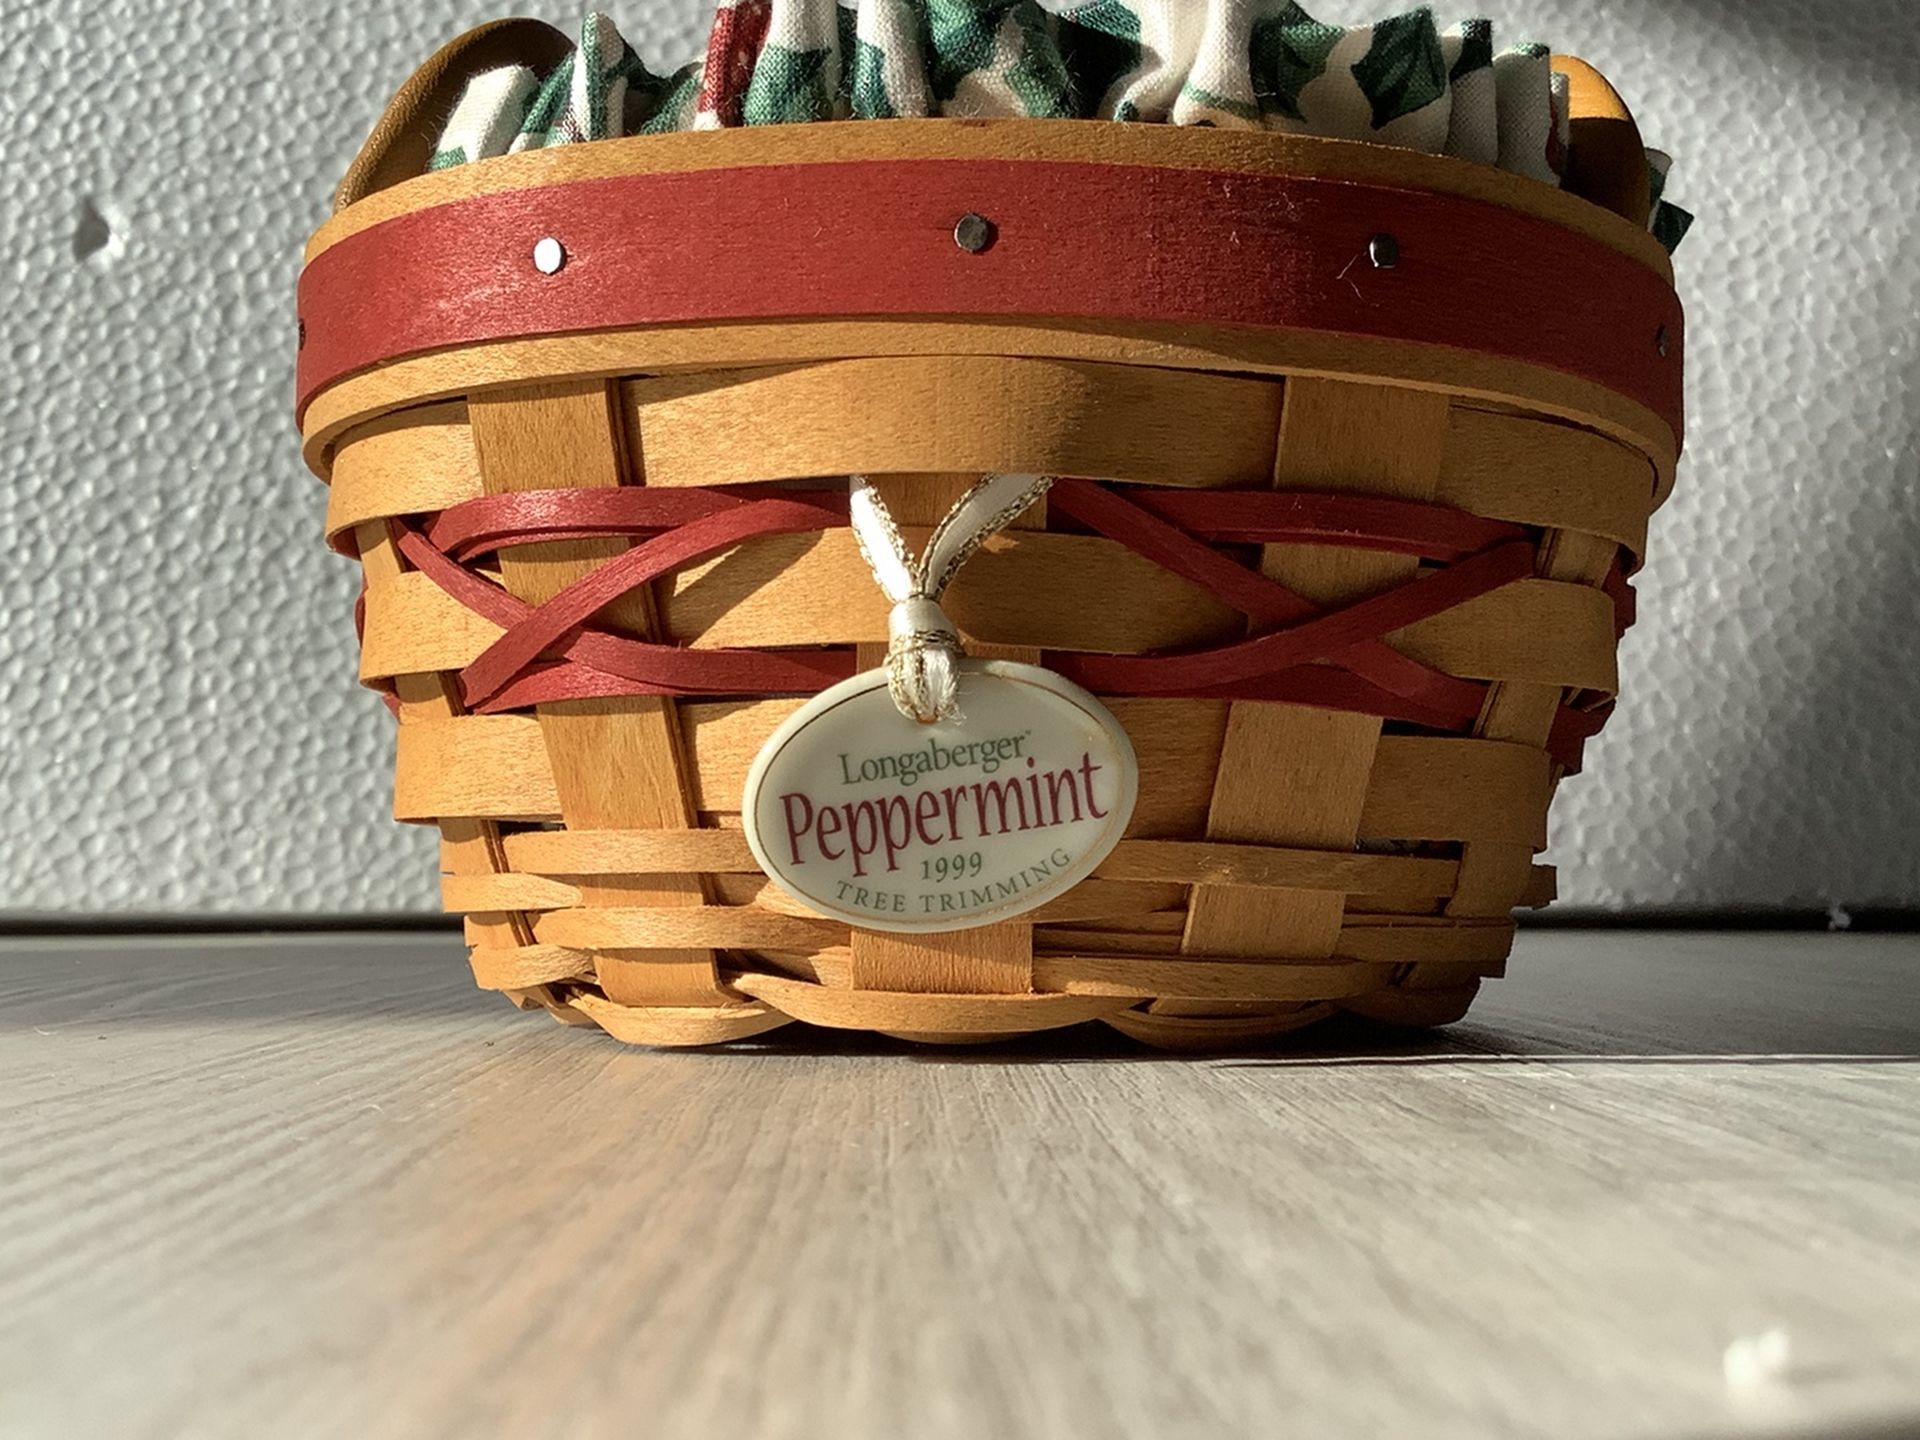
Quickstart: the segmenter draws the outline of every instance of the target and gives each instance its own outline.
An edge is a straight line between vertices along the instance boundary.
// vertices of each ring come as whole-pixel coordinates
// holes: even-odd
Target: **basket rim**
[[[1479,163],[1362,141],[1133,122],[941,118],[831,121],[622,137],[493,157],[412,177],[339,209],[312,234],[303,253],[305,265],[360,231],[406,214],[480,196],[623,175],[883,159],[1071,160],[1351,181],[1419,190],[1492,204],[1546,221],[1605,245],[1649,269],[1669,286],[1674,278],[1670,257],[1649,231],[1587,199],[1532,179]]]

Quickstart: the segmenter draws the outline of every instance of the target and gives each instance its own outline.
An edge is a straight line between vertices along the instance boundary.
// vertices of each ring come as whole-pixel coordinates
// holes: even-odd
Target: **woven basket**
[[[1509,953],[1513,909],[1551,899],[1552,872],[1536,865],[1552,790],[1606,714],[1648,515],[1670,487],[1679,443],[1680,312],[1665,255],[1643,230],[1645,179],[1588,178],[1586,198],[1482,167],[1355,143],[1108,123],[915,121],[835,123],[634,138],[511,156],[420,176],[429,118],[486,53],[485,36],[437,56],[395,101],[310,248],[301,293],[300,415],[309,465],[330,483],[329,540],[364,566],[362,681],[386,691],[398,716],[397,817],[440,827],[445,906],[464,915],[476,980],[519,1003],[647,1045],[709,1045],[798,1021],[944,1041],[1101,1021],[1154,1045],[1235,1045],[1346,1012],[1406,1026],[1454,1021]],[[747,766],[804,692],[882,657],[888,610],[843,523],[783,532],[735,522],[742,501],[857,473],[876,476],[911,538],[982,472],[1074,476],[967,565],[948,605],[975,653],[1043,661],[1101,694],[1138,752],[1141,795],[1126,838],[1088,881],[1018,920],[933,936],[871,932],[807,912],[757,871],[738,818]],[[1632,122],[1595,76],[1574,86],[1588,164]]]

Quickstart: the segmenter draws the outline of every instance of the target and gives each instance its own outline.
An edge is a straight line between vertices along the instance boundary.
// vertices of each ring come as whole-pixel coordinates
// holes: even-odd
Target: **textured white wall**
[[[0,312],[0,616],[0,912],[378,912],[434,907],[431,836],[387,821],[392,726],[376,699],[353,686],[352,569],[320,548],[321,490],[299,465],[289,410],[291,299],[301,241],[386,95],[437,43],[499,9],[485,0],[352,0],[180,6],[153,0],[0,2]],[[1701,219],[1678,264],[1690,322],[1690,441],[1676,497],[1656,521],[1638,625],[1625,643],[1623,708],[1555,810],[1555,851],[1568,901],[1606,906],[1920,902],[1920,668],[1914,663],[1920,547],[1920,24],[1915,0],[1612,0],[1511,0],[1491,9],[1501,26],[1585,55],[1618,81],[1651,139],[1679,156],[1674,195]],[[702,0],[604,0],[656,66],[699,53]],[[1369,20],[1388,7],[1348,0],[1312,6],[1331,20]],[[537,12],[571,25],[556,2]]]

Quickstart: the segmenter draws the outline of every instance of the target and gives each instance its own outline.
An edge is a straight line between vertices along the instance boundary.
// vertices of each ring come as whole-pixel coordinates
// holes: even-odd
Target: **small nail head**
[[[1375,235],[1369,240],[1367,250],[1368,257],[1373,266],[1378,269],[1390,269],[1396,266],[1399,258],[1400,248],[1396,237],[1385,232]]]
[[[1668,356],[1671,346],[1671,341],[1669,332],[1665,326],[1661,326],[1657,330],[1655,338],[1655,347],[1658,354],[1663,357]]]
[[[552,276],[563,268],[567,260],[567,253],[561,242],[556,237],[548,236],[540,239],[533,249],[533,262],[539,273]]]
[[[961,217],[955,226],[953,234],[955,242],[960,249],[970,254],[981,253],[992,245],[996,235],[996,229],[992,222],[978,213],[970,212]]]

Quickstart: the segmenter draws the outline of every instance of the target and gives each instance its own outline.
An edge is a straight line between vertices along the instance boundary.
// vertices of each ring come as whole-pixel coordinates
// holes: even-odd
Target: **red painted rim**
[[[1672,287],[1645,266],[1599,241],[1495,204],[1417,190],[1317,178],[1083,162],[922,159],[743,167],[597,178],[478,196],[406,213],[346,237],[319,255],[300,277],[299,414],[325,386],[382,363],[460,345],[660,324],[837,317],[1026,317],[1293,329],[1440,346],[1557,369],[1642,404],[1681,434],[1682,310]],[[973,214],[991,222],[991,244],[974,253],[956,241],[956,223]],[[534,264],[535,245],[550,236],[564,246],[565,264],[549,275]],[[1370,240],[1392,236],[1392,266],[1372,263]]]

